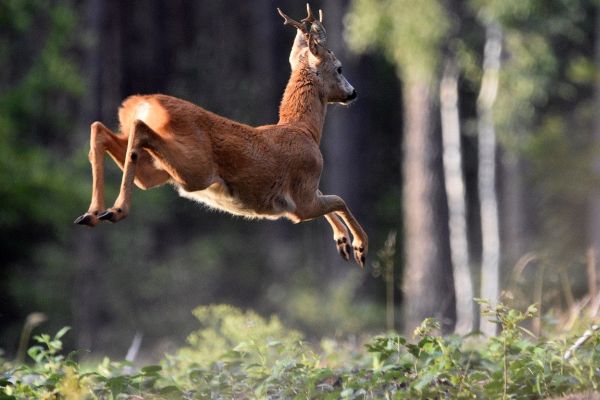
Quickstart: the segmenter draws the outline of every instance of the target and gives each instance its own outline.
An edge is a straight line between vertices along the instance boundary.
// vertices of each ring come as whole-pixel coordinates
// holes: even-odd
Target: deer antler
[[[326,31],[323,24],[323,11],[319,8],[319,20],[316,19],[313,14],[310,6],[307,2],[307,17],[302,20],[303,23],[307,22],[311,24],[310,33],[311,36],[315,42],[324,47],[326,42],[327,36]]]
[[[288,16],[279,8],[277,8],[278,13],[284,18],[284,25],[288,25],[292,26],[296,28],[306,35],[310,34],[309,33],[305,24],[305,19],[300,22],[299,22],[293,19]]]
[[[294,27],[301,31],[306,36],[307,40],[310,39],[322,46],[325,46],[327,36],[326,31],[322,23],[323,19],[323,14],[322,10],[319,10],[319,20],[316,19],[313,14],[309,4],[307,2],[307,17],[303,19],[299,22],[289,17],[279,8],[277,8],[278,12],[284,19],[284,25],[289,25]],[[306,23],[310,24],[310,30],[307,29]]]
[[[119,110],[119,120],[123,133],[116,134],[98,121],[90,124],[90,160],[93,178],[92,198],[87,212],[76,219],[75,223],[92,227],[103,221],[119,222],[129,214],[134,183],[144,190],[169,182],[173,183],[180,195],[232,214],[252,218],[276,219],[284,217],[296,223],[323,215],[331,225],[338,252],[346,261],[353,255],[359,265],[364,266],[368,248],[368,237],[343,200],[336,195],[325,196],[318,190],[322,169],[322,155],[319,148],[327,103],[348,103],[356,98],[356,91],[348,81],[340,76],[340,61],[323,46],[326,35],[322,26],[323,14],[317,22],[308,6],[308,17],[300,22],[294,20],[278,9],[286,24],[297,28],[289,59],[292,72],[281,103],[278,123],[259,127],[253,127],[224,118],[180,99],[162,94],[130,96],[126,99]],[[109,153],[123,171],[119,194],[113,206],[107,209],[104,200],[104,153]],[[227,180],[235,183],[235,194],[227,188]],[[304,168],[287,168],[296,164]]]

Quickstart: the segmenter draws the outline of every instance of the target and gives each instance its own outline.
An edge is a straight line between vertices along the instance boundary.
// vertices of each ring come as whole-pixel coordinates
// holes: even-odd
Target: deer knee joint
[[[100,121],[96,121],[92,123],[91,126],[92,131],[95,132],[103,127],[103,125]]]

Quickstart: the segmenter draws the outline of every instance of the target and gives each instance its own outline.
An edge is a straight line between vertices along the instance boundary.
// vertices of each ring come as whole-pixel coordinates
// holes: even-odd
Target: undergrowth
[[[563,354],[578,338],[552,339],[536,338],[520,324],[537,313],[534,306],[523,312],[500,305],[493,308],[483,304],[485,312],[499,324],[500,334],[487,340],[479,336],[462,337],[437,335],[438,323],[432,319],[425,320],[410,339],[396,335],[374,336],[363,346],[326,339],[318,347],[304,342],[301,333],[285,328],[277,318],[265,319],[256,314],[221,305],[196,308],[194,313],[201,327],[188,337],[188,346],[166,357],[160,364],[136,367],[128,363],[106,359],[94,366],[85,366],[77,361],[77,353],[63,355],[61,338],[69,329],[62,329],[53,337],[45,334],[35,337],[37,344],[29,349],[30,362],[22,365],[0,360],[0,400],[21,399],[350,399],[533,399],[586,391],[597,391],[600,384],[600,336],[597,331],[566,361]]]

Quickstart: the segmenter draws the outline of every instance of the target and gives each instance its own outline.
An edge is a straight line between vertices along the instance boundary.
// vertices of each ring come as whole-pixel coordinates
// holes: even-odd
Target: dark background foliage
[[[179,345],[195,325],[190,310],[201,304],[228,303],[265,314],[276,313],[287,323],[313,336],[349,335],[385,329],[385,282],[368,266],[366,272],[338,258],[328,225],[322,219],[297,225],[284,221],[248,221],[211,211],[179,197],[169,186],[145,192],[136,189],[130,218],[116,225],[103,224],[92,231],[70,223],[87,208],[92,183],[87,158],[90,122],[98,120],[116,129],[118,104],[130,94],[163,92],[186,99],[221,115],[253,125],[277,122],[278,104],[289,75],[288,55],[295,32],[282,24],[276,6],[297,19],[305,14],[304,3],[288,0],[214,1],[6,0],[0,1],[0,347],[13,356],[24,319],[37,310],[49,317],[43,328],[51,332],[66,324],[74,327],[69,346],[92,350],[93,354],[123,355],[137,331],[144,335],[144,352],[150,356]],[[486,20],[496,20],[504,30],[503,64],[496,107],[498,192],[502,250],[501,285],[522,303],[530,303],[533,281],[544,282],[542,313],[561,314],[589,292],[585,252],[595,246],[594,228],[597,178],[592,161],[598,159],[597,89],[597,5],[593,0],[425,2],[421,8],[398,1],[359,0],[355,1],[314,1],[311,6],[324,9],[329,45],[344,64],[345,74],[359,92],[359,100],[349,107],[330,106],[321,147],[325,161],[321,190],[342,196],[370,235],[372,262],[390,231],[398,231],[398,251],[392,252],[396,290],[402,283],[406,237],[402,216],[415,212],[419,205],[402,205],[403,190],[415,183],[401,173],[405,115],[411,102],[405,92],[416,70],[428,71],[434,89],[450,52],[458,60],[463,174],[466,184],[467,222],[472,278],[477,288],[481,250],[478,186],[477,98],[481,84]],[[538,275],[530,268],[513,280],[513,265],[532,251],[547,273]],[[106,177],[108,204],[116,197],[121,171],[109,160]],[[431,129],[439,133],[439,102],[432,95]],[[413,21],[432,30],[427,32],[396,29]],[[441,158],[440,139],[423,151]],[[451,263],[446,255],[447,269],[434,270],[430,277],[451,275]],[[445,16],[433,22],[427,18],[440,3]],[[444,218],[437,228],[448,241]],[[407,301],[400,293],[394,300],[399,306]],[[376,29],[360,31],[376,20]],[[404,287],[411,284],[411,275],[405,275]],[[392,8],[382,17],[383,3]],[[396,329],[406,328],[399,317]],[[426,283],[424,293],[435,293]]]

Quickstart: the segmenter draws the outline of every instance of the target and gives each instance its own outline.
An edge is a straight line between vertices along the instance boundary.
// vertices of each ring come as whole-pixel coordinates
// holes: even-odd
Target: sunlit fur
[[[321,48],[314,54],[300,41],[296,40],[290,59],[293,69],[280,106],[280,118],[278,124],[253,127],[222,117],[184,100],[161,94],[132,96],[126,99],[119,110],[120,134],[115,134],[99,122],[92,123],[90,159],[93,173],[93,187],[92,200],[88,212],[77,219],[76,223],[94,226],[101,220],[116,222],[126,217],[130,208],[133,182],[143,190],[167,183],[173,184],[181,196],[198,201],[210,207],[243,217],[275,219],[285,217],[296,223],[325,215],[333,229],[340,253],[344,258],[349,259],[349,229],[353,236],[354,256],[357,262],[363,266],[368,244],[366,235],[341,198],[334,196],[323,196],[318,190],[323,161],[319,146],[328,102],[347,102],[355,97],[355,90],[338,71],[340,63],[328,49]],[[124,171],[119,195],[113,207],[106,210],[104,206],[103,155],[106,150]]]

